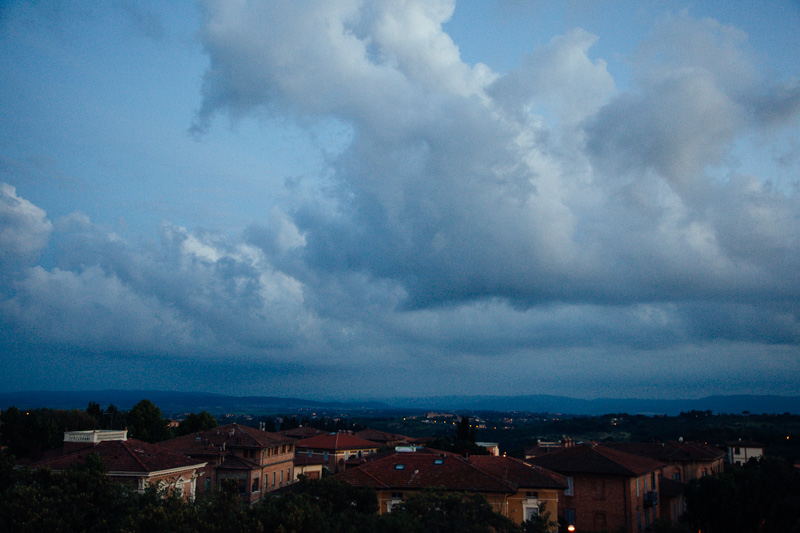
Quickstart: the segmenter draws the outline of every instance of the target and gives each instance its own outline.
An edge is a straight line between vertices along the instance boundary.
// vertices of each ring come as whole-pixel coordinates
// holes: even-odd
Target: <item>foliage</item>
[[[96,428],[107,430],[120,430],[126,428],[125,414],[119,410],[113,403],[109,404],[108,408],[103,410],[99,404],[92,401],[87,405],[86,413],[96,420]]]
[[[509,519],[494,512],[491,505],[482,494],[466,494],[447,492],[433,488],[408,496],[396,510],[386,516],[393,522],[390,526],[402,525],[401,531],[451,533],[462,532],[475,533],[492,531],[497,532],[519,531],[519,527]]]
[[[63,434],[66,429],[76,431],[93,429],[97,426],[95,419],[85,412],[78,410],[58,410],[45,408],[21,410],[13,406],[0,413],[0,445],[7,446],[9,453],[18,457],[35,457],[46,451],[59,447],[63,441]]]
[[[188,502],[177,496],[158,492],[153,486],[140,494],[106,476],[101,458],[91,455],[84,463],[59,474],[46,470],[12,470],[8,456],[0,456],[0,531],[32,531],[145,532],[156,531],[225,533],[230,532],[363,533],[496,532],[539,531],[522,528],[492,511],[491,505],[480,495],[456,494],[433,490],[410,496],[401,508],[389,514],[378,515],[377,497],[372,489],[351,486],[335,478],[301,481],[282,494],[267,497],[251,507],[243,504],[236,483],[231,480],[194,502]]]
[[[144,399],[139,402],[127,413],[126,418],[128,425],[129,436],[146,442],[153,443],[169,439],[173,436],[168,426],[169,421],[163,418],[161,411],[158,407],[149,400]]]
[[[218,426],[216,419],[206,411],[203,411],[198,414],[191,413],[179,424],[176,432],[178,436],[181,436],[214,428]]]
[[[528,520],[524,522],[522,528],[525,533],[550,533],[557,525],[556,523],[550,520],[550,513],[549,511],[539,515],[534,515]]]
[[[800,477],[800,473],[784,460],[772,457],[751,460],[743,465],[729,465],[719,477],[706,477],[689,482],[686,493],[687,509],[684,519],[692,528],[711,533],[733,531],[766,533],[790,530],[795,527],[800,528]]]

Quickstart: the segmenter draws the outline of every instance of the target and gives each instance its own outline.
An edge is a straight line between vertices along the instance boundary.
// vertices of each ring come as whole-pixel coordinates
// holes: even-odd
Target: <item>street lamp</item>
[[[567,531],[572,532],[574,532],[576,530],[574,525],[569,525],[568,524]]]

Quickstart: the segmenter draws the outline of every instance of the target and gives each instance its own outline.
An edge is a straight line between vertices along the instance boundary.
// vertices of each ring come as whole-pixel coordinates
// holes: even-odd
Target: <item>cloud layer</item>
[[[761,71],[743,32],[713,20],[666,16],[631,60],[631,86],[619,87],[604,60],[591,55],[599,36],[574,28],[533,51],[511,72],[493,72],[486,64],[466,64],[443,27],[456,7],[452,1],[239,3],[206,0],[201,41],[210,62],[202,83],[202,103],[190,130],[200,140],[219,117],[273,116],[312,129],[332,122],[340,126],[342,148],[330,155],[328,171],[316,181],[294,189],[259,223],[231,236],[164,222],[158,243],[131,243],[78,214],[54,221],[5,184],[0,199],[0,260],[4,269],[0,317],[11,338],[35,349],[252,364],[285,372],[329,373],[346,384],[363,383],[352,395],[386,394],[379,376],[402,371],[417,383],[397,384],[392,394],[527,392],[525,378],[553,393],[572,367],[582,368],[582,386],[635,381],[628,368],[641,366],[639,394],[653,394],[652,380],[672,380],[688,392],[699,375],[733,393],[747,389],[744,376],[758,368],[764,373],[751,384],[758,392],[789,390],[798,384],[779,376],[800,365],[800,204],[797,157],[788,149],[800,123],[800,81],[776,79]],[[774,153],[769,177],[739,171],[742,156],[753,146]],[[35,260],[47,248],[56,259],[49,267]],[[452,377],[440,384],[426,376],[429,370]],[[274,388],[279,375],[263,380]],[[688,364],[694,377],[681,376]]]

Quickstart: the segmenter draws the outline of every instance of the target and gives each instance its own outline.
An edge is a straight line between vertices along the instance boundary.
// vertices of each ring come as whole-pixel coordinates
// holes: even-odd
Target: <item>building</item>
[[[634,533],[645,531],[658,517],[659,474],[664,464],[651,458],[638,456],[601,446],[578,444],[529,459],[525,461],[551,470],[566,476],[568,487],[560,501],[558,514],[560,522],[575,526],[577,531],[619,530]]]
[[[65,432],[63,448],[49,452],[41,459],[27,464],[32,467],[42,467],[57,471],[65,470],[77,464],[85,462],[89,454],[96,454],[104,463],[108,476],[124,483],[140,493],[152,486],[170,493],[175,493],[186,499],[192,499],[196,496],[197,479],[203,475],[205,462],[170,450],[161,446],[127,438],[127,430],[121,431],[84,431]]]
[[[472,456],[468,458],[427,448],[408,448],[409,451],[398,451],[349,469],[338,476],[352,485],[372,487],[378,494],[380,514],[387,513],[411,494],[429,488],[440,488],[446,491],[469,493],[479,493],[485,496],[495,511],[519,523],[537,514],[549,512],[554,519],[557,512],[559,495],[567,486],[563,476],[539,467],[528,465],[519,460],[506,457],[488,456]]]
[[[546,454],[564,448],[574,446],[574,439],[564,436],[562,440],[556,441],[543,441],[538,438],[536,444],[526,447],[524,452],[526,459]]]
[[[345,432],[339,432],[310,437],[296,442],[297,456],[304,455],[310,458],[322,458],[325,466],[332,474],[345,470],[348,461],[361,459],[377,452],[380,446],[374,442],[360,438]]]
[[[727,459],[730,464],[734,464],[741,465],[754,458],[761,458],[764,454],[764,449],[763,445],[757,442],[738,439],[740,440],[726,442],[727,450]]]
[[[204,481],[198,492],[202,493],[220,486],[224,480],[233,480],[237,483],[243,500],[249,504],[261,499],[264,494],[293,482],[294,478],[294,439],[281,435],[238,424],[230,424],[208,430],[183,436],[160,443],[162,447],[205,461]]]
[[[373,429],[367,429],[356,432],[355,436],[366,440],[374,442],[383,448],[409,445],[414,442],[413,438],[403,435],[385,432]]]
[[[716,447],[694,442],[686,442],[681,440],[658,443],[604,443],[603,446],[608,447],[631,454],[650,458],[664,463],[660,475],[660,492],[659,505],[661,518],[675,522],[685,511],[684,489],[687,482],[709,475],[715,475],[723,472],[725,452]]]

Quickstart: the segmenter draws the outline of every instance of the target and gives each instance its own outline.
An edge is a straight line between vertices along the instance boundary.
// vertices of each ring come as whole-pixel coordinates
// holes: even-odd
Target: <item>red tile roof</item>
[[[329,432],[309,426],[305,426],[281,431],[279,433],[283,435],[299,439],[306,438],[317,435],[321,434],[325,434]]]
[[[663,443],[628,443],[614,442],[604,443],[603,446],[625,452],[666,462],[685,461],[701,461],[716,460],[725,456],[725,452],[718,448],[699,443],[671,441]]]
[[[422,489],[429,487],[439,487],[452,491],[475,492],[516,493],[520,487],[533,488],[565,488],[566,484],[562,476],[539,468],[533,468],[521,462],[501,457],[484,456],[476,461],[452,454],[439,454],[426,451],[398,452],[382,458],[370,461],[339,474],[340,478],[356,486],[368,486],[378,489],[395,489],[399,490]]]
[[[357,437],[378,443],[383,444],[391,442],[410,442],[414,439],[403,435],[390,433],[372,429],[367,429],[354,433]]]
[[[234,424],[230,424],[208,430],[179,437],[158,444],[169,449],[190,455],[203,456],[216,456],[225,454],[230,448],[265,448],[296,442],[292,438],[276,433],[262,431],[256,428]]]
[[[659,469],[664,466],[662,462],[647,457],[643,457],[600,446],[581,444],[551,452],[548,454],[527,459],[526,462],[537,465],[561,473],[579,473],[616,475],[630,477],[635,477]]]
[[[375,449],[379,447],[375,442],[370,441],[356,437],[347,433],[335,433],[333,434],[319,435],[295,442],[296,448],[307,448],[334,451]]]
[[[171,451],[163,447],[134,439],[128,439],[124,441],[104,441],[60,456],[31,463],[31,466],[49,468],[53,470],[62,470],[84,461],[89,454],[94,453],[98,454],[103,461],[109,474],[124,472],[131,473],[146,474],[181,468],[202,467],[205,463],[182,454]]]
[[[568,487],[563,475],[557,473],[539,466],[529,465],[515,458],[477,455],[469,456],[469,462],[479,468],[495,476],[509,481],[520,487],[530,487],[564,489]]]

